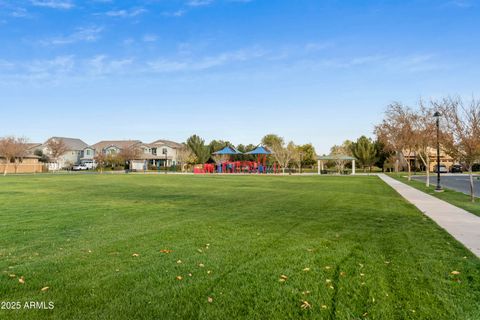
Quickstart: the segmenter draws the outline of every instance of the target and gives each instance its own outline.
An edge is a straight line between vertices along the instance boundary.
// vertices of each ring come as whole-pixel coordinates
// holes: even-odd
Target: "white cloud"
[[[158,38],[156,35],[151,34],[147,34],[143,36],[142,40],[145,42],[156,42]]]
[[[134,17],[142,14],[146,12],[147,12],[147,10],[143,8],[134,8],[130,9],[115,10],[107,11],[105,14],[105,15],[113,17]]]
[[[35,6],[42,7],[44,7],[56,9],[70,9],[74,7],[74,5],[72,1],[52,0],[31,0],[31,4]]]
[[[58,37],[40,41],[41,44],[46,45],[62,45],[74,43],[79,42],[92,42],[97,40],[100,36],[100,34],[104,29],[100,27],[87,27],[85,28],[77,28],[76,31],[71,34],[66,36]]]
[[[90,74],[96,76],[100,76],[115,73],[121,73],[125,71],[126,67],[133,63],[133,59],[113,59],[109,60],[108,56],[104,55],[98,55],[86,61],[86,71]]]
[[[265,52],[258,49],[246,49],[236,51],[223,53],[213,56],[209,56],[198,59],[176,60],[171,60],[163,58],[148,62],[146,63],[153,71],[158,72],[188,71],[200,71],[209,69],[238,62],[242,62],[261,58],[265,56]]]
[[[211,0],[191,0],[187,2],[187,5],[192,7],[207,6],[213,3],[215,1]]]
[[[11,17],[18,18],[24,18],[29,16],[28,11],[24,8],[23,8],[17,7],[19,8],[15,8],[10,14]]]
[[[454,6],[460,8],[468,8],[473,7],[473,5],[472,1],[466,0],[452,0],[447,3],[447,5],[452,6]]]
[[[186,11],[181,9],[176,11],[170,12],[163,12],[162,15],[169,17],[180,17],[184,15],[185,15]]]

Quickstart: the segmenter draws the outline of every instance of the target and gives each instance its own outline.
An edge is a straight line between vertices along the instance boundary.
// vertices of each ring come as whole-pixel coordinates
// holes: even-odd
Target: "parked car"
[[[74,171],[78,171],[87,170],[89,169],[87,165],[83,164],[79,164],[81,165],[76,165],[72,167],[73,172]]]
[[[440,173],[448,173],[447,167],[444,165],[440,164],[439,168]],[[433,171],[435,173],[437,173],[438,166],[436,164]]]
[[[463,170],[462,166],[458,164],[455,164],[451,166],[450,171],[452,173],[462,173],[463,171]]]

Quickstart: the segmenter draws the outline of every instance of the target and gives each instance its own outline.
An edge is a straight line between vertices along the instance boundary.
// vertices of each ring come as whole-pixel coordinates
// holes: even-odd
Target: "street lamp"
[[[440,183],[440,154],[439,135],[439,127],[440,123],[439,122],[441,114],[439,111],[436,111],[433,116],[436,118],[436,133],[437,161],[437,185],[435,189],[435,191],[439,192],[443,191],[443,190]]]
[[[299,154],[300,158],[300,174],[302,174],[302,164],[303,158],[303,154],[302,150]]]
[[[165,174],[167,174],[167,160],[168,162],[167,153],[167,148],[163,148],[162,152],[165,156]]]

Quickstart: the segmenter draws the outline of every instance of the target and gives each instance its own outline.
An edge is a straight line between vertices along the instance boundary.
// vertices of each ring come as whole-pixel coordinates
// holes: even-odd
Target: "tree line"
[[[468,170],[470,179],[470,189],[471,201],[475,200],[474,195],[473,168],[474,164],[480,162],[480,101],[475,99],[465,100],[459,97],[447,97],[439,99],[432,99],[428,101],[420,100],[414,108],[398,102],[390,104],[387,108],[382,122],[375,127],[375,134],[384,147],[384,152],[392,154],[397,171],[401,159],[416,157],[420,160],[426,168],[427,179],[425,184],[429,185],[430,151],[436,149],[437,137],[437,129],[435,116],[436,112],[439,120],[439,143],[442,151],[460,163]],[[408,176],[410,181],[412,169],[410,161],[406,161]]]

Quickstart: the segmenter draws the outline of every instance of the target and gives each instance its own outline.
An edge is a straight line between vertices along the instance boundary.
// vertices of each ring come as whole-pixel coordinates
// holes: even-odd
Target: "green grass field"
[[[54,302],[54,310],[0,310],[0,319],[232,319],[237,318],[260,319],[480,319],[480,261],[376,177],[299,177],[136,175],[39,175],[0,177],[0,302],[20,301]]]

